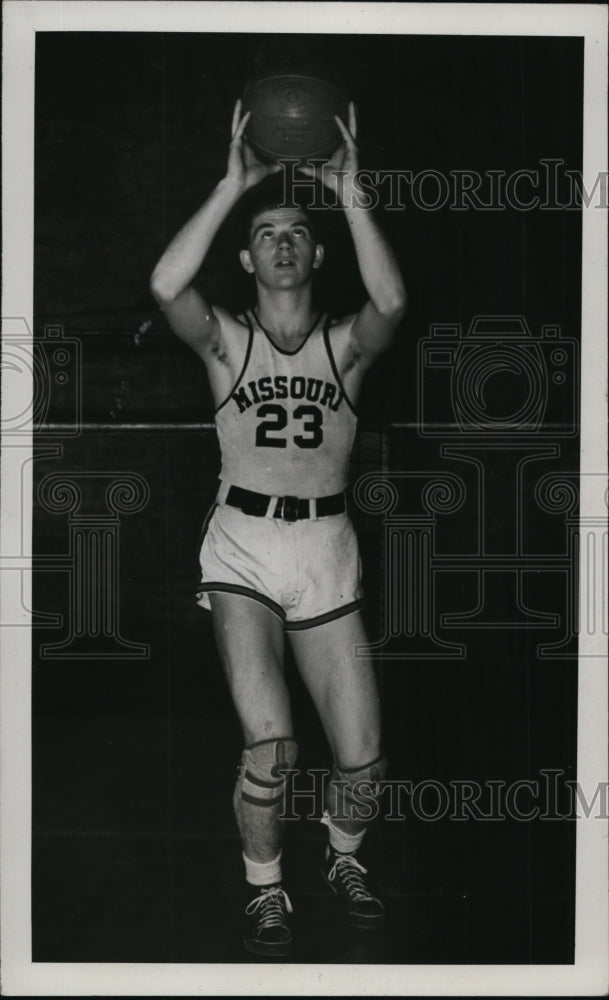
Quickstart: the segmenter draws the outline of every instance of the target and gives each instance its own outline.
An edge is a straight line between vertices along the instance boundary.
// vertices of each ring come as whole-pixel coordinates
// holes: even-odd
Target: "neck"
[[[282,291],[274,289],[270,291],[259,285],[258,290],[258,304],[256,310],[260,322],[268,331],[287,345],[299,340],[307,333],[315,319],[310,286]]]

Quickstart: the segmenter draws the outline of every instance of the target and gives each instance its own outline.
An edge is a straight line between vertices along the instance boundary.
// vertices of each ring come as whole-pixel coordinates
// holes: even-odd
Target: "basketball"
[[[252,112],[244,135],[260,160],[275,162],[282,159],[294,159],[302,162],[312,159],[328,159],[343,139],[334,118],[337,114],[344,122],[348,123],[348,102],[339,89],[332,84],[314,76],[295,74],[278,74],[250,82],[245,89],[242,102],[243,113]]]

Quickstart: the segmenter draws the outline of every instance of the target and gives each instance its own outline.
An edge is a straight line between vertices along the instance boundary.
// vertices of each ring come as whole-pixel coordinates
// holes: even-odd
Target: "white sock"
[[[325,811],[321,820],[323,824],[328,826],[329,832],[329,841],[332,848],[339,853],[355,853],[361,845],[366,831],[364,829],[355,834],[349,834],[343,831],[333,824],[327,811]]]
[[[256,862],[249,858],[243,853],[243,859],[245,864],[246,874],[246,881],[253,886],[264,886],[280,882],[282,877],[281,866],[281,850],[276,858],[268,862]]]

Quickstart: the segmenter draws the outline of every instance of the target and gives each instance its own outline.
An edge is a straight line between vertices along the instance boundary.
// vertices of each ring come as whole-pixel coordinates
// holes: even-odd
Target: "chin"
[[[311,279],[311,275],[304,275],[300,272],[296,270],[292,272],[273,272],[269,283],[271,287],[284,289],[289,288],[297,288],[308,283]]]

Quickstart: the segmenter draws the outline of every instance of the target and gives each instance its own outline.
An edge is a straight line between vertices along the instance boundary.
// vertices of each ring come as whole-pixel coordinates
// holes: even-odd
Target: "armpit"
[[[343,366],[343,372],[346,374],[358,365],[362,358],[361,351],[355,345],[351,344],[350,349],[345,359]]]
[[[352,337],[352,329],[356,316],[348,316],[331,327],[330,334],[333,353],[343,376],[358,366],[362,358],[362,353],[358,344]]]
[[[228,365],[229,361],[225,345],[220,334],[212,343],[210,346],[210,350],[212,355],[217,362],[221,364]]]
[[[232,370],[241,370],[244,354],[247,348],[249,329],[246,323],[241,321],[240,317],[234,316],[223,309],[216,307],[215,312],[218,323],[217,331],[209,347],[209,352],[213,361]]]

